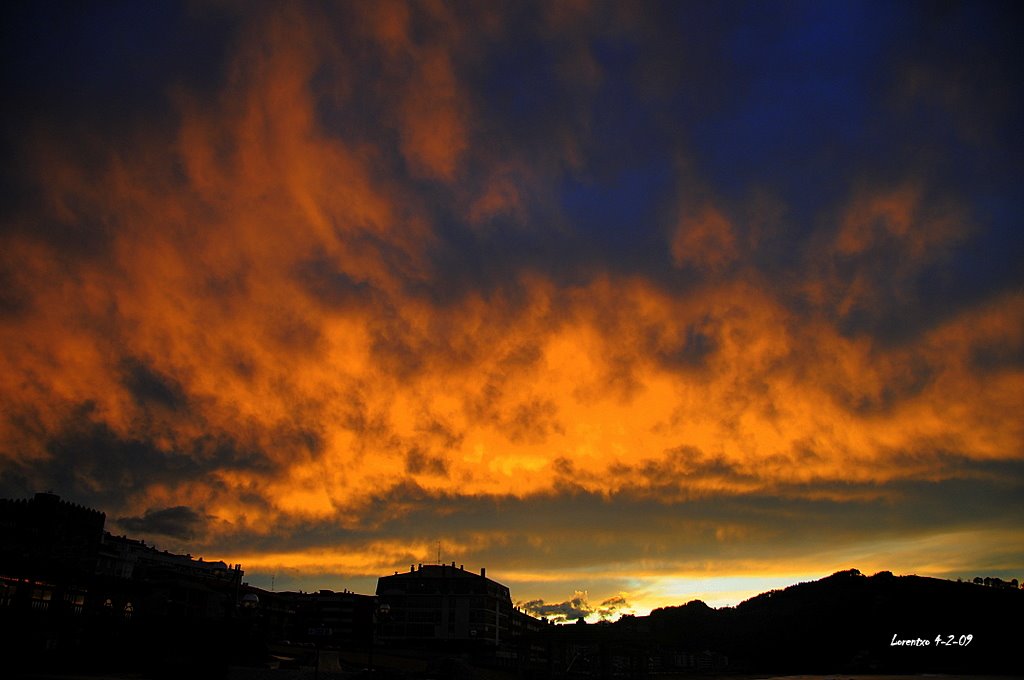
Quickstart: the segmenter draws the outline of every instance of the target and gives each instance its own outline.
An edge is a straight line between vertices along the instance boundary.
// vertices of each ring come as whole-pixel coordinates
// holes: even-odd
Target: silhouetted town
[[[508,586],[458,564],[411,564],[408,570],[379,577],[374,596],[346,591],[271,592],[243,582],[243,566],[162,551],[144,541],[108,533],[103,512],[70,503],[49,492],[30,499],[0,501],[0,615],[3,661],[11,677],[64,672],[163,677],[301,678],[391,677],[402,678],[466,678],[683,677],[750,672],[799,673],[945,672],[1002,673],[1021,670],[1011,649],[1018,635],[999,621],[1019,621],[1024,598],[1016,582],[985,576],[964,583],[881,572],[869,578],[854,570],[757,596],[735,607],[713,609],[699,601],[597,624],[554,625],[515,607]]]

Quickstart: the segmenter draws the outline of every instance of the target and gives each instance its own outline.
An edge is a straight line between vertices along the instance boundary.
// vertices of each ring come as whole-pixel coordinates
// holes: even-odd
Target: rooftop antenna
[[[441,543],[439,540],[437,543],[437,560],[436,564],[440,565],[441,563],[440,554],[441,556]]]

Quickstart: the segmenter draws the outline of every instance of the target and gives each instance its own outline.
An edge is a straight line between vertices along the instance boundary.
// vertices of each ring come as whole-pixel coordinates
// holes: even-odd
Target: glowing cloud
[[[504,567],[528,611],[551,616],[604,618],[657,601],[656,585],[713,571],[735,575],[822,572],[854,566],[830,555],[872,560],[873,545],[922,545],[919,556],[896,550],[902,570],[953,571],[971,566],[947,560],[949,543],[978,526],[1018,540],[1024,451],[1024,294],[1020,285],[1017,187],[1004,163],[984,164],[993,149],[966,129],[1004,122],[1020,96],[994,97],[945,122],[964,134],[921,129],[904,76],[929,55],[902,52],[885,32],[865,29],[864,80],[848,83],[861,107],[811,123],[764,89],[808,93],[807,107],[838,108],[814,71],[786,71],[791,53],[767,40],[763,71],[753,68],[732,23],[660,4],[629,11],[574,2],[496,9],[441,3],[374,3],[186,13],[168,24],[174,36],[210,30],[201,70],[142,41],[129,56],[102,52],[83,23],[81,44],[128,86],[137,64],[149,96],[100,102],[106,83],[95,73],[41,101],[44,116],[16,109],[5,115],[5,183],[0,244],[0,490],[16,497],[44,487],[106,511],[114,527],[243,564],[248,571],[364,578],[426,560],[438,538],[463,560]],[[52,73],[29,58],[10,67],[10,90],[28,99]],[[978,560],[1017,569],[1022,555],[979,540]],[[783,44],[801,45],[776,7],[758,21]],[[1001,70],[985,77],[1011,91],[1019,81]],[[964,166],[925,162],[956,153]],[[819,30],[800,16],[793,32]]]

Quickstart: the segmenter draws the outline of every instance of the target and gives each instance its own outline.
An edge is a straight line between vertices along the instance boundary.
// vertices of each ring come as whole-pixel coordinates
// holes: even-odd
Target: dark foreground
[[[56,678],[229,678],[233,679],[376,678],[475,680],[605,678],[753,678],[794,677],[834,679],[900,677],[928,674],[951,678],[1021,676],[1024,666],[1017,652],[1024,592],[913,576],[896,577],[886,572],[868,578],[854,570],[760,595],[736,607],[713,609],[698,601],[604,624],[548,625],[506,640],[456,644],[410,640],[382,642],[371,627],[364,636],[333,644],[331,639],[285,641],[263,626],[257,612],[211,621],[170,616],[149,620],[18,617],[3,618],[0,654],[7,677]]]

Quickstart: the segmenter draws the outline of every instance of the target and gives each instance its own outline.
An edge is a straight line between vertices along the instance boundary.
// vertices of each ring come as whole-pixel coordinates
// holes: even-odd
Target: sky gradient
[[[0,186],[0,496],[19,498],[44,489],[107,512],[109,530],[242,565],[252,583],[266,587],[372,590],[376,577],[437,559],[487,570],[533,611],[595,618],[701,598],[715,605],[850,567],[949,577],[1024,577],[1024,291],[1022,73],[1014,11],[1001,3],[719,2],[21,3],[3,10]]]

